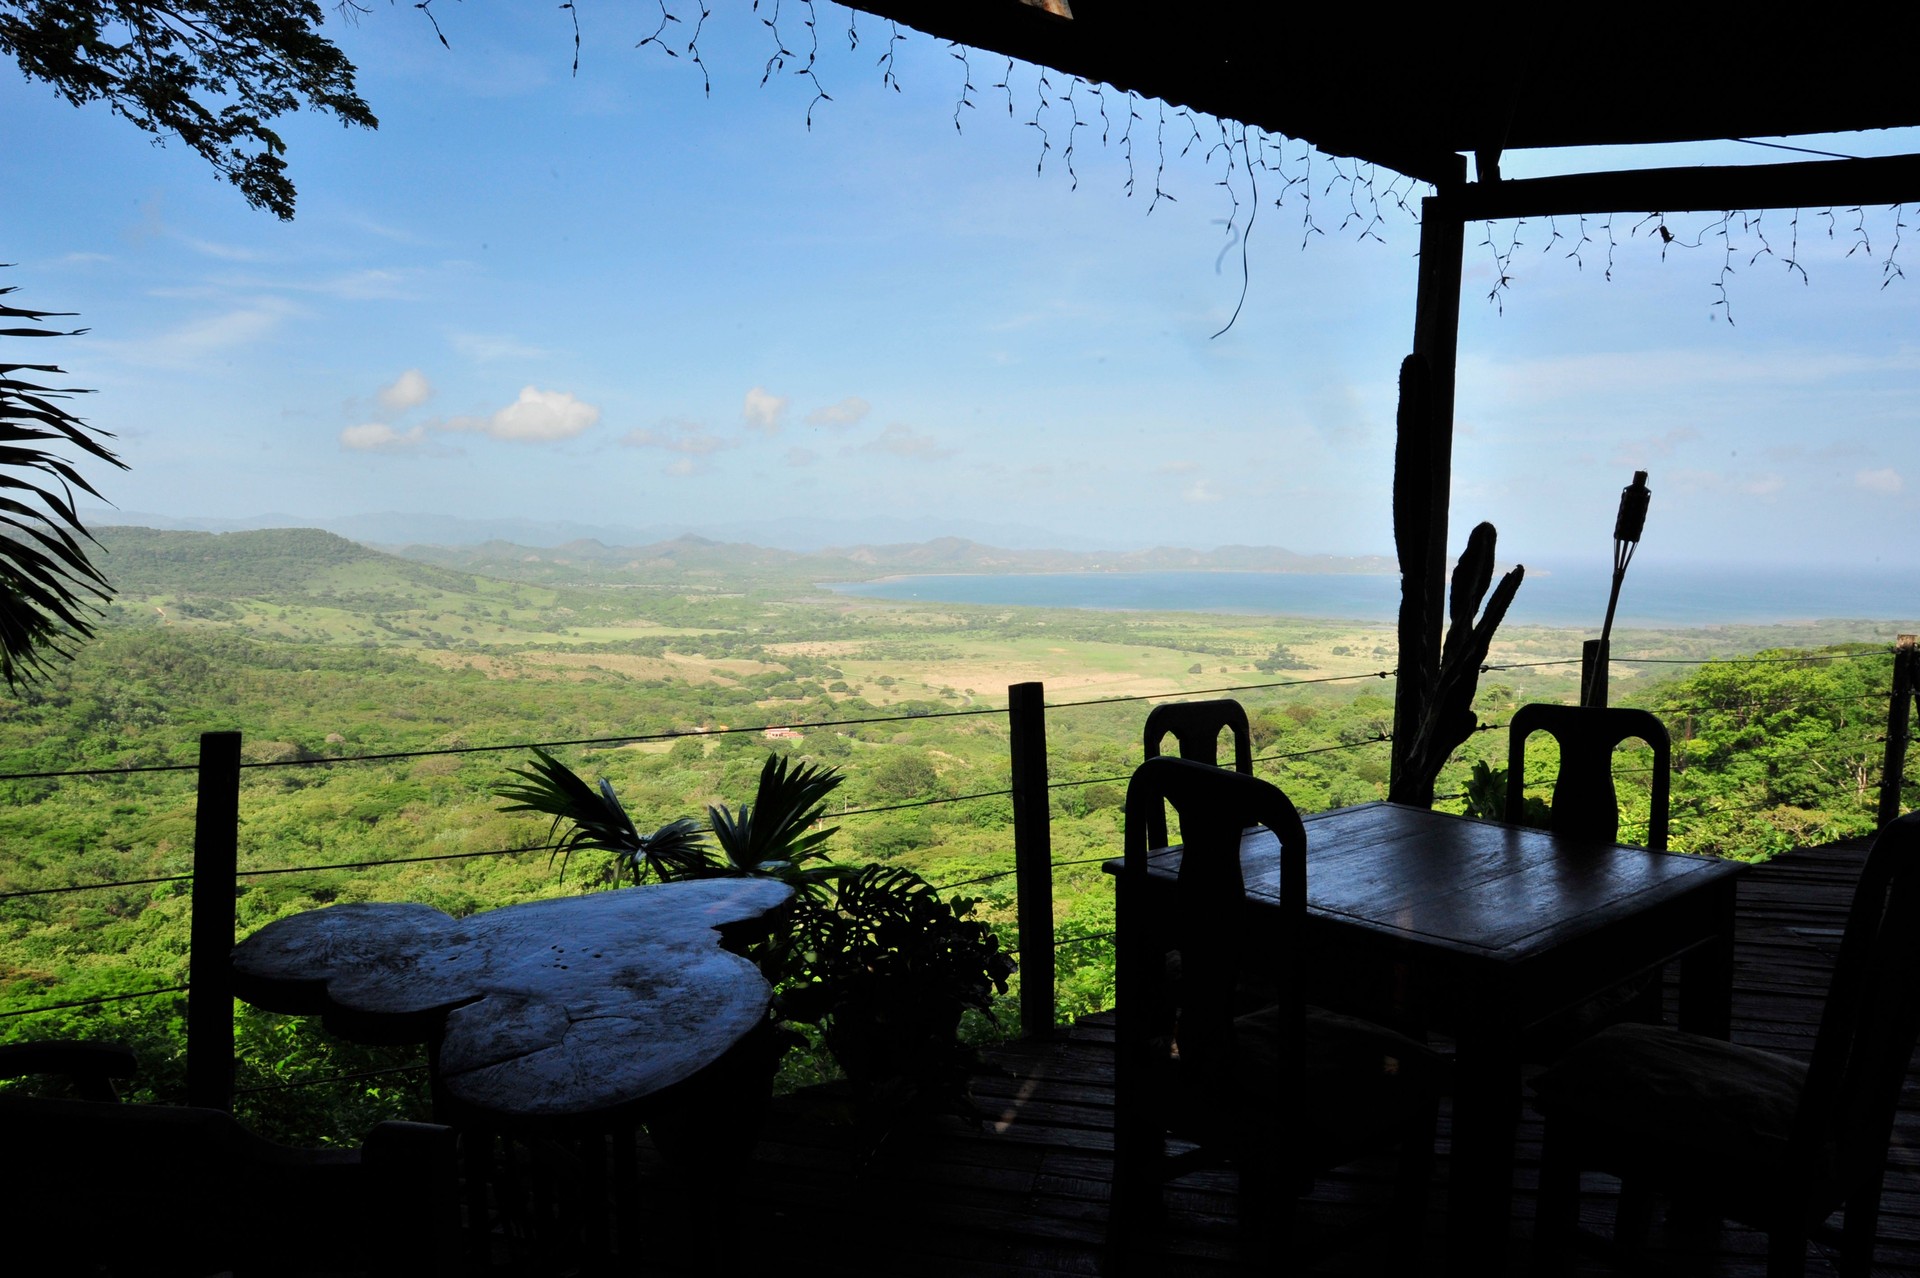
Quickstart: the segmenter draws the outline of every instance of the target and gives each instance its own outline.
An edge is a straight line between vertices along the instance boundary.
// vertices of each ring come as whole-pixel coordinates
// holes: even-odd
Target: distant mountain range
[[[689,535],[729,543],[745,543],[805,553],[847,545],[916,543],[947,535],[993,544],[1026,548],[1102,549],[1096,542],[1022,524],[981,521],[940,522],[876,516],[834,519],[801,516],[707,524],[616,526],[575,521],[443,516],[393,512],[329,517],[268,513],[239,519],[188,517],[90,507],[79,512],[88,526],[138,526],[156,529],[220,532],[289,528],[319,528],[366,544],[468,546],[498,541],[539,548],[554,548],[586,540],[617,546],[645,546]]]
[[[155,530],[102,524],[94,528],[110,552],[105,566],[112,576],[170,577],[188,562],[196,574],[281,577],[298,572],[297,562],[313,558],[331,565],[379,552],[417,563],[497,578],[555,585],[656,584],[691,578],[736,577],[762,585],[863,579],[900,574],[1235,570],[1299,573],[1390,573],[1396,568],[1387,558],[1303,555],[1278,547],[1228,546],[1206,551],[1166,546],[1128,552],[1006,548],[951,536],[919,542],[830,546],[809,553],[689,535],[643,544],[610,544],[598,538],[581,538],[551,547],[495,538],[476,544],[377,543],[317,529]]]

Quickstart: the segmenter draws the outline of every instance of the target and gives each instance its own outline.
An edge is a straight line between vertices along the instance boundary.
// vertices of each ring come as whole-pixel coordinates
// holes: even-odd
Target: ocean
[[[1370,574],[1302,574],[1237,571],[1154,571],[920,575],[823,585],[842,594],[886,600],[1072,608],[1290,616],[1371,622],[1393,622],[1400,602],[1397,576]],[[1920,573],[1913,566],[1860,568],[1796,567],[1776,570],[1634,563],[1625,578],[1615,623],[1616,629],[1783,623],[1842,619],[1910,623],[1920,618]],[[1611,565],[1530,567],[1506,619],[1509,625],[1599,628],[1606,607]]]

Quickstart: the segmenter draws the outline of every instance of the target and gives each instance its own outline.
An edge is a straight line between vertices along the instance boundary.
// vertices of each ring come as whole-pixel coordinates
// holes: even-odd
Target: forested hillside
[[[460,913],[584,887],[601,866],[582,856],[562,876],[543,851],[544,821],[501,813],[494,791],[537,741],[555,747],[583,776],[607,776],[643,826],[749,798],[764,755],[779,751],[841,768],[839,859],[901,863],[974,896],[1012,944],[1013,890],[1004,688],[1028,678],[1047,682],[1056,914],[1064,1014],[1110,1001],[1112,893],[1098,863],[1118,849],[1125,779],[1138,757],[1143,696],[1231,690],[1249,706],[1260,763],[1308,811],[1385,796],[1392,692],[1388,628],[1268,619],[895,605],[817,599],[725,580],[676,587],[542,586],[408,562],[315,531],[209,535],[110,530],[108,564],[124,591],[112,624],[45,683],[0,705],[0,1013],[185,983],[194,796],[191,771],[124,771],[193,763],[201,731],[237,729],[244,739],[239,928],[332,901],[407,898]],[[1716,638],[1690,633],[1616,640],[1616,650],[1690,662],[1623,667],[1615,698],[1653,706],[1675,730],[1674,847],[1747,858],[1870,828],[1891,661],[1882,645],[1691,664]],[[167,995],[0,1021],[0,1038],[68,1034],[139,1040],[156,1095],[178,1089],[178,997]],[[1571,699],[1578,635],[1517,631],[1502,637],[1481,688],[1480,718],[1498,728],[1521,701]],[[392,1056],[336,1047],[307,1022],[242,1012],[243,1089],[316,1071],[395,1067]],[[417,1076],[398,1073],[355,1091],[351,1109],[301,1090],[244,1096],[304,1130],[361,1131],[369,1114],[405,1109]],[[1467,805],[1471,761],[1503,762],[1503,733],[1477,735],[1440,785],[1450,807]],[[1645,818],[1645,773],[1621,756],[1627,838]]]

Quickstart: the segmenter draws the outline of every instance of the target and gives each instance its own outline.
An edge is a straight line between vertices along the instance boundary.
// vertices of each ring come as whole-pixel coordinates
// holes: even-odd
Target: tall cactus
[[[1402,695],[1396,715],[1396,766],[1389,796],[1394,801],[1430,807],[1440,767],[1478,726],[1472,708],[1479,673],[1495,633],[1523,579],[1525,567],[1517,566],[1503,576],[1490,597],[1497,535],[1492,523],[1477,524],[1453,573],[1449,597],[1449,627],[1436,664],[1431,660],[1426,624],[1426,566],[1410,553],[1424,544],[1432,508],[1430,458],[1430,377],[1424,358],[1410,354],[1402,364],[1398,446],[1395,459],[1394,520],[1402,574],[1400,679],[1413,681],[1413,696]],[[1477,622],[1474,617],[1485,597],[1487,606]]]
[[[1394,781],[1391,799],[1430,807],[1437,775],[1449,757],[1478,727],[1472,707],[1479,674],[1494,635],[1524,578],[1524,566],[1517,565],[1503,576],[1493,590],[1477,623],[1474,616],[1492,581],[1497,532],[1492,524],[1484,521],[1475,527],[1453,575],[1449,603],[1450,622],[1437,670],[1421,671],[1426,684],[1413,742],[1403,755],[1403,769]]]

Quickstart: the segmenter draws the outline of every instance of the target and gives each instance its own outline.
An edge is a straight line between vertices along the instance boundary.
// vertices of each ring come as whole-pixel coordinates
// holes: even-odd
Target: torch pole
[[[1584,706],[1603,706],[1607,704],[1607,672],[1610,655],[1610,634],[1624,577],[1643,531],[1650,500],[1650,490],[1646,487],[1647,471],[1636,471],[1631,484],[1622,491],[1614,535],[1613,570],[1609,597],[1600,640],[1588,644],[1583,663],[1583,682],[1580,704]]]

